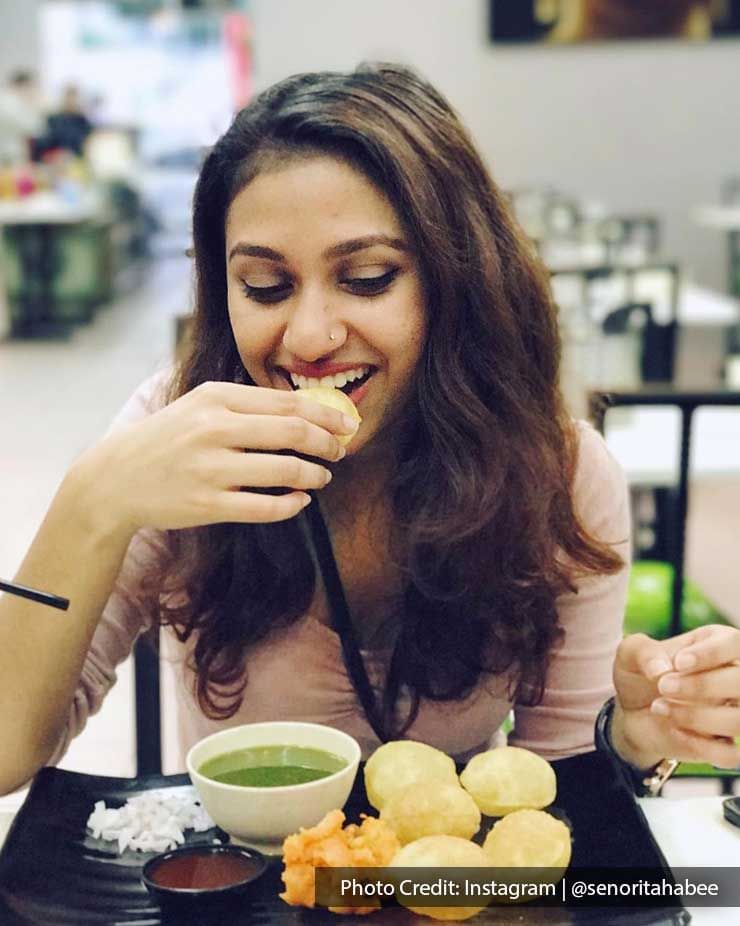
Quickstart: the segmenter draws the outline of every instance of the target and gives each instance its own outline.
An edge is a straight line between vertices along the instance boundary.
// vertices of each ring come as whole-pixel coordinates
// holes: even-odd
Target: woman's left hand
[[[667,640],[657,641],[643,634],[635,634],[625,638],[619,646],[614,668],[617,704],[612,735],[615,747],[628,762],[645,767],[664,757],[696,762],[708,762],[720,768],[737,768],[740,764],[740,723],[740,629],[723,625],[709,625]]]

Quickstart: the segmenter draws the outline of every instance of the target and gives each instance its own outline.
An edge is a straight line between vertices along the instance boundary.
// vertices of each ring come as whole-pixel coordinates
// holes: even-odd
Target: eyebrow
[[[329,259],[345,256],[378,245],[384,245],[405,253],[409,249],[403,239],[381,234],[374,234],[341,242],[331,247],[324,252],[323,257]],[[230,250],[228,260],[231,261],[234,256],[249,256],[267,259],[280,263],[287,263],[287,258],[273,248],[239,242]]]

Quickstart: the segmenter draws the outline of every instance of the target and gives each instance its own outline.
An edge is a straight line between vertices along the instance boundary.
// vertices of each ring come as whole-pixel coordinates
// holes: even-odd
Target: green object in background
[[[643,632],[656,639],[663,639],[670,636],[671,602],[674,570],[672,564],[660,561],[638,560],[633,563],[630,575],[624,625],[625,634]],[[681,617],[682,630],[687,631],[712,623],[728,624],[727,620],[707,598],[698,586],[690,580],[685,578]]]

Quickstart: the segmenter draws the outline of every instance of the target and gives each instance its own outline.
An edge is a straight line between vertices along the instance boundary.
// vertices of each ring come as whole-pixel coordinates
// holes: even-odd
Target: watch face
[[[665,783],[671,776],[679,765],[679,761],[674,759],[663,759],[654,769],[652,774],[644,779],[643,783],[648,794],[657,795],[660,791]]]

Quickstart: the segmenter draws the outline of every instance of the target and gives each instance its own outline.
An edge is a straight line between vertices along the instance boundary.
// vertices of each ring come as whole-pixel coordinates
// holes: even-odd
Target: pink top
[[[466,700],[453,702],[421,701],[418,717],[407,734],[408,738],[427,742],[460,759],[502,741],[496,733],[513,706],[515,727],[507,742],[530,749],[551,760],[592,750],[595,715],[612,692],[612,665],[622,631],[628,572],[627,565],[616,575],[591,577],[580,582],[577,593],[562,595],[558,602],[559,619],[565,633],[563,644],[552,656],[543,701],[534,708],[512,704],[506,695],[506,678],[487,677]],[[163,657],[173,662],[177,687],[177,726],[182,770],[187,749],[205,735],[232,725],[268,720],[300,720],[330,724],[356,737],[366,757],[379,743],[366,719],[344,667],[339,639],[333,630],[308,613],[291,626],[257,645],[248,658],[248,682],[240,710],[227,721],[213,721],[202,714],[193,695],[193,675],[186,663],[192,643],[181,645],[169,628],[162,633]],[[89,716],[97,711],[116,678],[116,666],[130,654],[135,638],[156,620],[156,600],[142,592],[140,578],[150,558],[165,550],[163,533],[148,528],[135,535],[88,652],[70,710],[67,728],[49,764],[59,762],[72,738],[82,730]],[[627,562],[629,555],[629,506],[625,476],[598,433],[587,422],[578,422],[579,453],[575,484],[575,505],[589,533],[611,543]],[[160,373],[140,386],[111,426],[117,428],[153,413],[162,405],[160,389],[166,377]],[[379,683],[378,669],[369,653],[365,657],[371,681]]]

